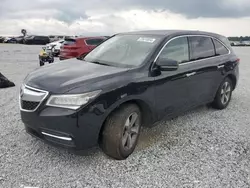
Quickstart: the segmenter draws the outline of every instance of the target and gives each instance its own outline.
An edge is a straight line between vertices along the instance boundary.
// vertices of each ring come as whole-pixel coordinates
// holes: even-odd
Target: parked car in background
[[[17,36],[19,37],[15,37],[14,40],[17,42],[15,43],[23,44],[23,42],[24,36]]]
[[[53,42],[60,40],[58,38],[58,36],[50,35],[48,36],[50,40],[50,43]]]
[[[79,38],[66,38],[60,51],[59,59],[62,60],[72,58],[77,58],[81,59],[82,58],[98,45],[107,39],[106,37],[83,37]]]
[[[23,43],[23,38],[25,37],[21,36],[17,36],[19,37],[5,37],[3,42],[6,43]]]
[[[122,33],[112,37],[95,48],[82,60],[71,59],[65,62],[35,70],[26,77],[20,91],[20,104],[21,118],[28,133],[49,143],[77,150],[87,149],[99,144],[107,155],[119,160],[126,159],[135,149],[142,126],[152,126],[162,120],[170,119],[198,106],[208,104],[217,109],[226,109],[230,102],[232,94],[237,85],[239,77],[239,59],[233,50],[227,38],[219,34],[197,31],[159,30],[161,31],[146,31]]]
[[[14,37],[5,37],[3,43],[16,43],[16,39],[15,41]]]
[[[243,46],[250,46],[250,41],[242,41]]]
[[[5,38],[1,36],[0,37],[0,43],[3,43]]]
[[[59,40],[64,40],[65,38],[69,38],[74,36],[69,36],[55,35],[49,35],[50,42],[55,42]]]
[[[54,57],[55,55],[55,57],[59,56],[61,47],[63,45],[64,41],[65,40],[58,40],[60,41],[56,41],[48,44],[46,46],[47,49],[53,49],[52,53]]]
[[[58,36],[58,40],[64,40],[68,38],[76,38],[78,36]]]
[[[240,47],[245,46],[250,46],[250,41],[231,41],[230,44],[231,42],[231,46],[242,46]]]
[[[30,35],[32,36],[28,36],[24,37],[23,42],[25,44],[30,44],[41,45],[45,45],[51,42],[50,41],[50,40],[48,36],[40,36]]]

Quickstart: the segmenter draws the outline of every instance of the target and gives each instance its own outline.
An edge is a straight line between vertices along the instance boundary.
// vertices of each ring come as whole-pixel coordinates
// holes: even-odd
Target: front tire
[[[233,89],[233,85],[231,79],[230,80],[227,76],[221,84],[217,92],[214,100],[212,104],[212,108],[213,107],[217,109],[225,109],[229,104],[230,103]]]
[[[101,147],[105,154],[115,159],[120,160],[125,160],[128,156],[132,154],[137,144],[140,132],[141,126],[141,114],[140,110],[137,105],[133,104],[127,104],[122,106],[109,116],[105,122],[101,137]]]

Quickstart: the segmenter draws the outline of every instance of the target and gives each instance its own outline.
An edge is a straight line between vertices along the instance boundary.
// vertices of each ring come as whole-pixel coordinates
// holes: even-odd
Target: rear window
[[[215,56],[215,52],[213,43],[212,39],[208,37],[198,36],[191,36],[193,37],[189,37],[190,44],[191,50],[191,60],[197,60],[211,57]]]
[[[65,39],[64,44],[65,45],[72,45],[76,43],[76,40],[74,39]]]
[[[222,44],[217,40],[215,39],[213,39],[216,51],[216,55],[224,55],[229,53],[228,49]]]
[[[90,45],[98,45],[104,41],[106,39],[88,39],[84,41],[87,43],[85,44]]]

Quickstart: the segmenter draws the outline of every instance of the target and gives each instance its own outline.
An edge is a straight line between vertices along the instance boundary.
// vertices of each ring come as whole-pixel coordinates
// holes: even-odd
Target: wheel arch
[[[236,76],[232,74],[228,74],[227,77],[232,81],[233,87],[233,91],[235,89],[237,82]]]
[[[100,140],[101,134],[103,130],[103,129],[108,117],[123,105],[134,104],[138,106],[142,114],[142,126],[144,127],[148,127],[153,123],[154,119],[153,113],[152,110],[148,104],[144,101],[140,99],[128,99],[118,104],[109,111],[106,116],[99,131],[99,142]]]

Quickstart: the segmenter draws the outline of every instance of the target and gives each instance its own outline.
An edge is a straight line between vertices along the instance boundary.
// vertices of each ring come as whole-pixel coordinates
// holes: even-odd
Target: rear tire
[[[231,79],[227,77],[226,77],[221,84],[217,92],[214,100],[212,104],[212,107],[216,109],[225,109],[229,104],[230,103],[233,89],[233,85]]]
[[[140,110],[137,105],[133,104],[127,104],[122,106],[109,116],[105,122],[101,137],[101,147],[105,154],[115,159],[120,160],[125,160],[128,156],[132,154],[137,144],[140,132],[141,126],[141,114]]]

